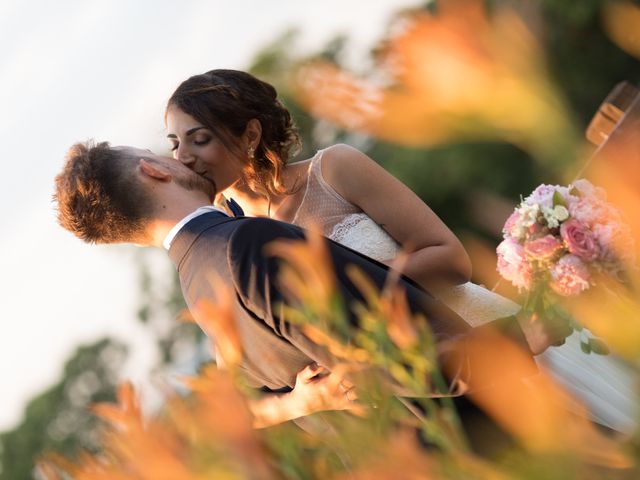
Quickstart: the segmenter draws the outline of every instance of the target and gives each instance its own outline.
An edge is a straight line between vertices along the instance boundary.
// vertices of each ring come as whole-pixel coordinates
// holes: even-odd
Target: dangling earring
[[[249,159],[253,159],[254,157],[254,147],[249,146],[247,150],[247,155]]]

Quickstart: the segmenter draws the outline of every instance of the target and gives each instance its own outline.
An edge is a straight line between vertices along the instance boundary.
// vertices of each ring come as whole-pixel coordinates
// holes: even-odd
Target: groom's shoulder
[[[268,247],[278,241],[304,240],[304,233],[300,228],[293,225],[267,218],[247,218],[234,224],[234,229],[226,244],[226,260],[229,270],[231,271],[237,285],[243,285],[252,279],[260,278],[275,268],[276,259],[269,252]]]
[[[261,217],[254,217],[250,218],[244,218],[242,222],[237,222],[229,239],[229,246],[232,248],[244,245],[254,245],[276,240],[280,238],[299,239],[303,239],[304,235],[303,230],[297,226],[269,218]]]

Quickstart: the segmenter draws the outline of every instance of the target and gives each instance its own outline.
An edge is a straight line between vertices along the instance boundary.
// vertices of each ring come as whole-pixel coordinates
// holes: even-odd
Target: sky
[[[357,61],[384,31],[389,15],[398,9],[423,3],[415,0],[188,0],[181,2],[166,0],[0,0],[0,106],[0,138],[4,154],[0,184],[0,215],[5,225],[0,234],[0,432],[18,424],[26,400],[60,380],[63,364],[79,344],[93,342],[107,335],[129,343],[131,353],[124,373],[137,384],[144,384],[156,352],[148,331],[134,319],[139,295],[134,246],[87,246],[57,225],[52,204],[53,178],[61,168],[65,152],[72,143],[90,138],[166,152],[163,111],[168,96],[186,77],[215,68],[245,69],[260,48],[269,44],[285,30],[293,26],[301,30],[300,49],[316,51],[338,33],[347,33],[352,41],[351,60]],[[151,257],[158,272],[168,272],[172,265],[160,250]]]

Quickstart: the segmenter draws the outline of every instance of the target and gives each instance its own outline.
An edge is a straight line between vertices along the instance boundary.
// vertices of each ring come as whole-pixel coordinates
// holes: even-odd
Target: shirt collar
[[[199,208],[193,212],[189,214],[176,224],[169,232],[163,241],[163,246],[168,252],[175,237],[184,226],[187,223],[191,220],[203,214],[213,211],[217,211],[222,213],[227,216],[228,216],[227,212],[221,208],[216,206],[211,205],[207,205]]]

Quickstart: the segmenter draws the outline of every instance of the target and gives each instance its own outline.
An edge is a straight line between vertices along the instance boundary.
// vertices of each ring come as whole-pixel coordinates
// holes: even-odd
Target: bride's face
[[[242,168],[242,161],[233,154],[214,133],[191,116],[174,106],[170,106],[166,113],[167,138],[170,143],[174,158],[178,160],[195,172],[213,182],[220,193],[240,179]]]

